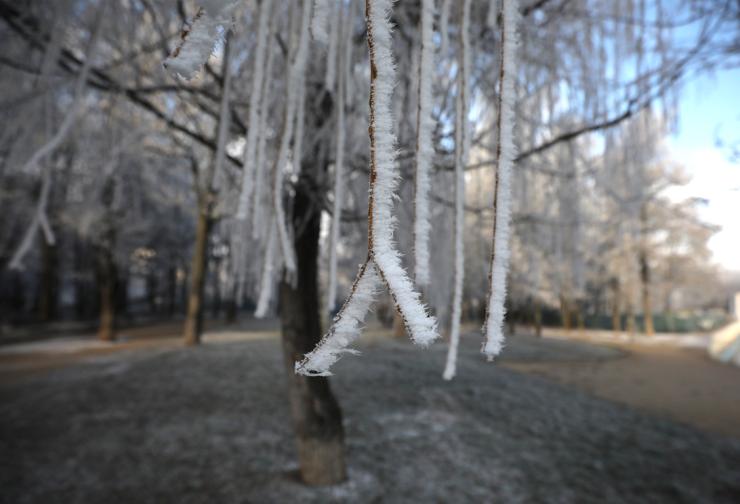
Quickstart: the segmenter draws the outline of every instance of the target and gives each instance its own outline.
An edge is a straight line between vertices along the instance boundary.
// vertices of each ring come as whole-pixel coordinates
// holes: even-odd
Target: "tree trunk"
[[[87,283],[83,277],[83,271],[87,271],[89,263],[87,265],[84,259],[84,252],[81,238],[75,237],[74,246],[74,281],[75,303],[75,315],[78,320],[87,319],[90,315],[90,311],[89,307],[95,303],[88,303],[89,295],[88,296],[89,289]]]
[[[178,293],[177,286],[177,268],[173,265],[169,265],[167,273],[167,313],[169,317],[173,317],[176,309]]]
[[[294,286],[283,280],[280,286],[280,313],[284,354],[292,417],[296,435],[301,478],[307,485],[325,485],[336,484],[346,479],[346,469],[344,455],[344,435],[341,410],[326,377],[308,377],[294,373],[294,365],[316,346],[322,335],[318,278],[319,238],[321,209],[314,204],[310,192],[316,190],[325,163],[316,159],[304,167],[295,191],[293,225],[297,266],[297,282]]]
[[[222,300],[219,275],[220,263],[219,259],[215,259],[213,266],[212,283],[213,288],[211,313],[212,311],[212,318],[218,318],[221,311],[222,305]]]
[[[146,278],[147,300],[148,310],[150,315],[155,315],[158,311],[157,301],[158,293],[158,282],[157,273],[156,269],[153,267],[148,273]]]
[[[578,330],[582,333],[585,329],[585,320],[584,309],[580,302],[577,302],[574,306],[575,317],[577,322]]]
[[[115,339],[116,275],[116,270],[111,249],[106,246],[99,247],[96,255],[97,263],[97,277],[99,301],[99,319],[98,338],[103,341],[112,341]]]
[[[613,298],[612,305],[612,330],[618,332],[622,332],[620,307],[621,301],[621,295],[620,287],[618,279],[614,278],[612,281]]]
[[[237,298],[238,292],[239,291],[237,282],[234,282],[230,296],[227,302],[225,313],[225,319],[226,323],[231,325],[235,323],[237,318],[237,310],[239,302]]]
[[[55,318],[57,305],[58,280],[57,271],[58,261],[57,246],[48,244],[44,237],[41,235],[41,272],[40,287],[38,301],[38,314],[40,322],[47,322]]]
[[[647,250],[648,246],[648,224],[647,203],[643,203],[640,210],[641,230],[641,241],[639,253],[640,273],[642,292],[644,331],[646,335],[650,336],[654,334],[654,329],[652,313],[652,307],[650,291],[650,268]]]
[[[634,336],[636,327],[635,315],[633,305],[631,299],[628,303],[627,324],[627,331],[630,336]]]
[[[640,253],[640,273],[642,292],[644,327],[644,331],[646,335],[650,336],[654,334],[654,329],[652,311],[652,306],[650,290],[650,270],[646,252],[643,248]]]
[[[560,297],[560,304],[561,320],[562,326],[565,331],[570,331],[572,326],[571,317],[571,309],[569,301],[566,296],[562,295]]]
[[[535,334],[538,338],[542,336],[542,307],[541,303],[539,299],[535,298],[534,303],[534,316]]]
[[[210,212],[205,203],[199,203],[199,208],[196,227],[196,237],[191,268],[191,280],[184,331],[184,341],[185,345],[191,346],[200,344],[203,325],[203,301],[205,286],[207,263],[207,246],[212,220],[210,216]]]

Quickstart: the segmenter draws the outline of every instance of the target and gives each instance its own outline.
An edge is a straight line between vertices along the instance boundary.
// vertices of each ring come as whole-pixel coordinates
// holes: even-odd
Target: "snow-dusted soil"
[[[362,357],[346,357],[335,366],[334,386],[345,412],[350,480],[340,486],[313,490],[298,484],[279,344],[276,340],[228,341],[195,348],[127,351],[0,386],[0,502],[66,503],[361,502],[548,502],[666,502],[673,503],[740,502],[740,442],[708,434],[642,414],[533,377],[485,363],[478,352],[480,338],[466,336],[462,338],[458,376],[452,383],[440,379],[446,350],[442,344],[425,351],[400,343],[375,341],[365,346]],[[606,359],[619,355],[616,351],[576,343],[512,339],[503,359]]]

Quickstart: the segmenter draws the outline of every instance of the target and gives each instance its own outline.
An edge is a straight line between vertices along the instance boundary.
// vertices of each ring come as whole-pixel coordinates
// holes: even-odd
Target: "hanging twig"
[[[415,279],[418,286],[423,287],[428,286],[430,278],[429,269],[430,256],[429,247],[429,240],[431,228],[429,217],[429,210],[430,170],[434,152],[432,136],[434,125],[431,110],[432,104],[433,46],[432,36],[433,32],[434,0],[422,0],[421,25],[421,45],[418,78],[416,157],[415,162],[414,235],[414,251]]]
[[[299,39],[298,38],[293,59],[290,65],[285,111],[285,118],[278,153],[273,172],[273,191],[272,198],[281,251],[288,275],[291,276],[295,273],[296,265],[295,253],[287,227],[286,217],[283,205],[283,182],[285,169],[288,165],[290,142],[293,136],[296,106],[298,100],[299,86],[303,85],[309,42],[310,0],[304,0]]]
[[[505,312],[506,284],[509,256],[509,233],[511,197],[511,171],[517,154],[514,141],[515,101],[517,30],[519,17],[518,0],[502,0],[502,36],[500,70],[499,112],[497,134],[496,168],[494,186],[494,213],[493,242],[489,275],[489,288],[486,318],[484,326],[485,340],[482,351],[490,360],[501,351],[503,344],[503,324]]]
[[[408,334],[414,343],[427,346],[438,337],[436,320],[428,314],[403,267],[393,240],[395,220],[392,214],[394,195],[398,180],[391,100],[395,79],[395,64],[393,59],[391,29],[389,21],[392,0],[366,0],[367,39],[370,56],[370,122],[369,126],[370,146],[370,187],[368,217],[368,258],[362,266],[348,298],[331,327],[314,350],[294,366],[297,373],[307,375],[327,375],[331,366],[343,352],[352,352],[346,347],[359,336],[360,326],[369,309],[381,279],[386,285],[403,320]]]
[[[272,31],[270,15],[272,8],[272,0],[263,0],[260,5],[260,9],[257,29],[257,42],[254,55],[254,62],[252,84],[250,92],[249,107],[248,128],[242,166],[243,167],[241,190],[237,212],[237,219],[246,220],[250,205],[250,196],[254,193],[254,198],[258,199],[259,193],[255,183],[256,163],[256,155],[260,136],[264,136],[264,131],[259,127],[261,107],[264,107],[262,94],[270,75],[264,75],[265,59],[266,51],[271,50],[266,47],[268,35]],[[253,185],[255,186],[252,194]]]
[[[195,16],[182,27],[181,41],[162,65],[174,75],[190,81],[201,69],[211,55],[216,44],[227,31],[232,21],[232,15],[241,2],[237,0],[210,0],[199,7]]]
[[[450,322],[450,341],[445,368],[443,374],[443,379],[450,380],[455,376],[460,333],[464,272],[464,252],[465,186],[464,169],[468,156],[469,144],[468,121],[468,87],[470,67],[470,47],[469,34],[470,0],[464,0],[461,6],[461,21],[460,25],[461,37],[458,65],[458,89],[456,103],[455,162],[455,214],[454,247],[454,286],[453,291],[452,314]]]
[[[339,51],[339,57],[340,61],[338,77],[337,104],[337,123],[336,151],[334,167],[335,174],[334,187],[334,195],[330,241],[329,280],[327,304],[327,308],[330,312],[334,311],[336,304],[337,278],[337,256],[341,223],[342,205],[344,197],[344,169],[345,127],[345,108],[347,72],[345,68],[348,64],[346,51]],[[347,32],[351,34],[351,30],[347,22]],[[344,44],[351,44],[351,41],[344,39]],[[347,10],[351,12],[351,3]]]

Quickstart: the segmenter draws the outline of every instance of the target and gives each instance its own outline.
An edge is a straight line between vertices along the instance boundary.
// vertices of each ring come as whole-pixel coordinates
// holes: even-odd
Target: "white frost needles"
[[[309,0],[304,0],[303,5],[299,38],[296,42],[295,50],[289,71],[289,83],[286,93],[286,101],[285,116],[278,154],[273,172],[273,209],[276,217],[280,247],[288,274],[293,275],[296,269],[296,258],[287,227],[286,217],[282,202],[284,173],[289,161],[290,142],[293,136],[296,110],[299,101],[299,94],[304,83],[304,76],[307,59],[309,42],[309,26],[311,5]]]
[[[432,37],[433,33],[434,0],[422,0],[421,25],[421,45],[418,82],[417,128],[415,170],[415,192],[414,249],[415,279],[418,285],[424,287],[428,285],[430,280],[429,269],[430,256],[429,247],[429,238],[431,227],[429,216],[430,171],[434,150],[432,139],[432,132],[434,125],[431,112],[432,104],[433,58],[434,53]]]
[[[464,211],[465,187],[464,168],[467,162],[469,148],[468,115],[468,89],[470,66],[470,47],[469,34],[470,0],[464,0],[461,6],[461,40],[459,52],[459,67],[457,81],[455,144],[455,219],[454,242],[454,284],[450,336],[450,342],[443,376],[447,381],[455,377],[457,356],[460,336],[460,327],[462,304],[464,269]]]
[[[514,105],[515,99],[517,28],[519,17],[519,0],[503,0],[502,9],[502,23],[503,21],[501,68],[500,72],[501,88],[499,96],[498,140],[497,144],[495,185],[494,194],[494,224],[493,243],[489,281],[489,295],[484,330],[486,339],[482,351],[490,360],[501,351],[503,343],[503,323],[505,311],[506,283],[509,255],[511,188],[511,172],[516,154],[516,148],[513,137],[515,116]]]
[[[165,60],[164,65],[173,74],[189,80],[196,74],[209,58],[217,41],[221,38],[223,33],[231,22],[233,12],[240,4],[240,0],[200,0],[197,13],[190,22],[183,28],[180,42],[169,57]]]
[[[352,352],[346,347],[359,336],[360,326],[368,311],[380,282],[384,282],[391,294],[412,340],[417,344],[428,345],[438,337],[436,320],[428,314],[403,267],[392,237],[395,221],[392,215],[394,193],[398,183],[398,175],[395,160],[395,136],[391,111],[391,99],[395,78],[395,66],[391,50],[392,40],[389,19],[392,0],[366,0],[367,39],[370,53],[371,77],[370,104],[370,175],[368,259],[361,267],[349,297],[335,319],[334,323],[317,347],[295,366],[297,373],[307,375],[328,375],[330,368],[344,352]]]
[[[267,39],[270,32],[270,15],[272,0],[262,0],[260,7],[257,34],[257,42],[255,52],[252,83],[249,102],[249,115],[248,122],[249,126],[243,158],[242,183],[237,215],[240,220],[245,220],[249,211],[251,190],[256,179],[255,170],[257,151],[261,131],[259,127],[252,127],[260,122],[260,110],[263,100],[262,93],[265,86],[264,70]],[[257,197],[255,189],[255,199]]]

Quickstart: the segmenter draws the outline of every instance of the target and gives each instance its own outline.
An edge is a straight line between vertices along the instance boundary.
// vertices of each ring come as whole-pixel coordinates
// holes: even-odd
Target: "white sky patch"
[[[672,140],[667,143],[673,158],[684,166],[687,174],[691,176],[691,182],[682,186],[673,186],[663,193],[673,200],[678,201],[693,197],[706,199],[709,203],[699,208],[700,216],[707,222],[721,226],[721,230],[710,239],[709,246],[715,261],[725,269],[740,271],[740,167],[726,159],[721,151],[711,148],[683,148]]]

